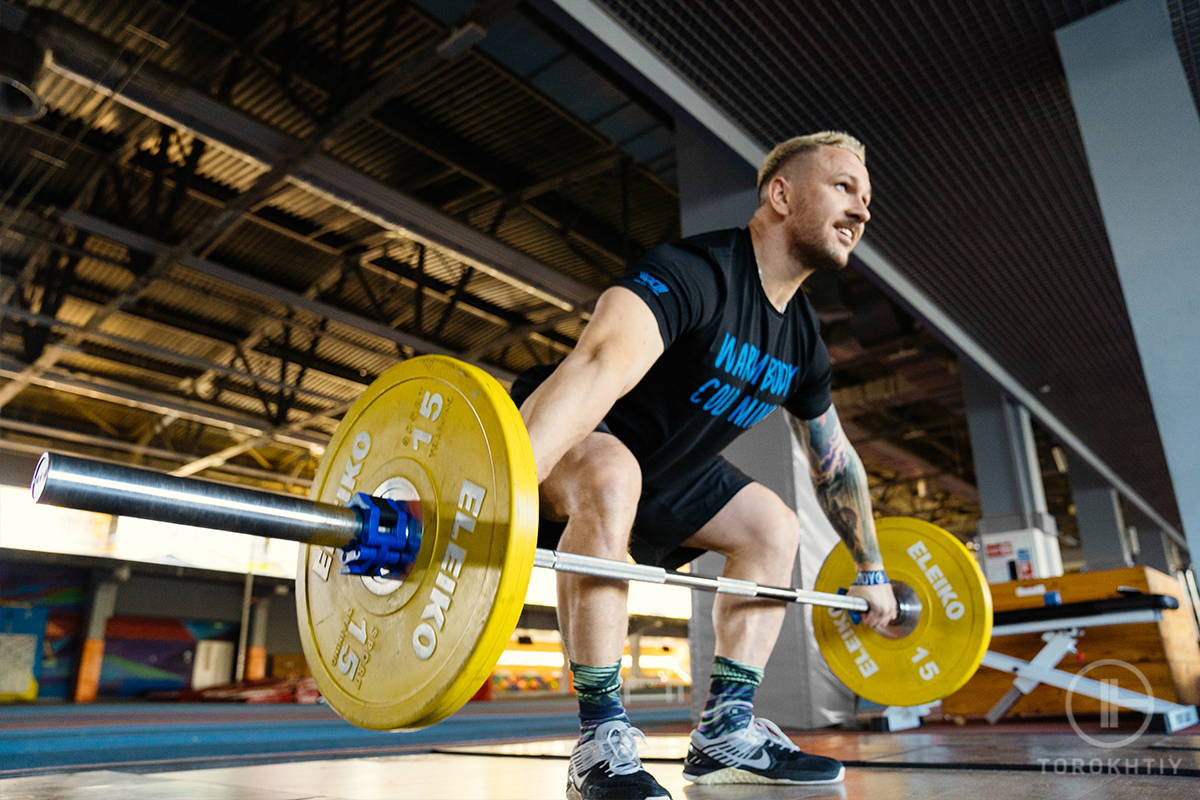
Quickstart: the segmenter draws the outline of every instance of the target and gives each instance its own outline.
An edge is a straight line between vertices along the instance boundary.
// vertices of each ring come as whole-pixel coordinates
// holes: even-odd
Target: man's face
[[[846,266],[850,253],[861,238],[870,215],[868,210],[871,194],[869,176],[863,163],[852,153],[839,147],[823,146],[816,151],[798,156],[782,172],[788,183],[788,210],[784,221],[792,257],[807,269],[836,271]]]

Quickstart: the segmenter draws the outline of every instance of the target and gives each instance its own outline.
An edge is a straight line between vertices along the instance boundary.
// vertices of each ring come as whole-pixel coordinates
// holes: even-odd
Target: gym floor
[[[0,708],[0,797],[4,800],[135,800],[139,798],[277,800],[526,800],[562,797],[574,715],[569,701],[475,703],[439,725],[417,732],[378,733],[352,728],[322,706],[109,705]],[[649,736],[642,753],[648,769],[679,799],[726,798],[732,800],[805,798],[992,797],[1058,800],[1117,798],[1194,798],[1200,791],[1200,726],[1170,737],[1146,733],[1116,748],[1090,745],[1062,722],[956,726],[935,724],[916,731],[890,733],[826,731],[790,732],[801,748],[839,757],[848,764],[845,784],[829,787],[694,786],[682,780],[681,761],[686,750],[687,706],[644,702],[634,706],[633,717]],[[1084,730],[1108,746],[1137,731],[1102,732]]]

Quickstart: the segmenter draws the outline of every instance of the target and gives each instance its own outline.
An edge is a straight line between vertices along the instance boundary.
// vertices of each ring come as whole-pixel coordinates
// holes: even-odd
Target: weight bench
[[[1196,707],[1174,703],[1060,670],[1057,666],[1067,654],[1076,652],[1076,646],[1085,629],[1094,626],[1158,622],[1164,610],[1178,609],[1180,603],[1172,596],[1119,590],[1122,596],[1092,601],[1050,605],[994,613],[993,637],[1042,632],[1043,648],[1029,661],[989,650],[984,655],[982,665],[1016,675],[1012,688],[985,714],[988,722],[994,724],[1006,714],[1019,699],[1043,683],[1152,716],[1151,727],[1161,732],[1172,733],[1200,722]],[[896,731],[918,727],[935,704],[908,707],[892,706],[886,708],[882,716],[871,720],[875,730]]]
[[[1167,595],[1123,592],[1122,596],[1098,600],[1003,611],[994,614],[993,637],[1041,632],[1045,645],[1031,660],[1027,661],[990,650],[984,654],[982,665],[1015,674],[1012,688],[987,712],[986,719],[993,724],[1003,717],[1019,699],[1043,683],[1152,716],[1152,725],[1156,730],[1171,733],[1198,723],[1197,707],[1170,702],[1057,669],[1058,665],[1067,654],[1076,652],[1076,646],[1085,629],[1094,626],[1158,622],[1163,611],[1179,608],[1178,599]]]

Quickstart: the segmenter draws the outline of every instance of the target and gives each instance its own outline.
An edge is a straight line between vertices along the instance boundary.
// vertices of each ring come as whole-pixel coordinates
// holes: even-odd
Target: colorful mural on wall
[[[42,647],[42,658],[38,698],[67,699],[72,693],[86,606],[88,576],[85,570],[42,565],[0,564],[0,602],[27,604],[48,609],[49,615]]]
[[[166,691],[190,688],[197,643],[203,640],[237,641],[237,623],[221,621],[191,620],[115,615],[107,623],[98,697],[135,697],[150,691]],[[38,698],[68,700],[73,697],[87,610],[89,579],[87,570],[28,564],[0,564],[0,603],[18,603],[48,608],[49,614],[43,645]]]
[[[225,622],[165,619],[146,617],[114,616],[107,624],[99,691],[101,697],[135,697],[150,691],[166,691],[190,688],[197,641],[214,639],[228,641],[237,641],[237,625]]]

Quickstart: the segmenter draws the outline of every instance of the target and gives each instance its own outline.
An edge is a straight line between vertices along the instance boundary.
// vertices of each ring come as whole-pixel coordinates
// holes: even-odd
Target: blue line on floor
[[[363,730],[338,719],[223,722],[187,720],[176,723],[76,725],[0,730],[0,771],[49,767],[82,767],[98,764],[131,763],[186,758],[355,749],[380,750],[417,745],[435,745],[466,741],[507,740],[526,737],[574,735],[577,722],[573,712],[509,714],[485,713],[459,714],[431,727],[416,731],[384,732]],[[686,721],[689,707],[632,709],[636,724],[651,725]]]

